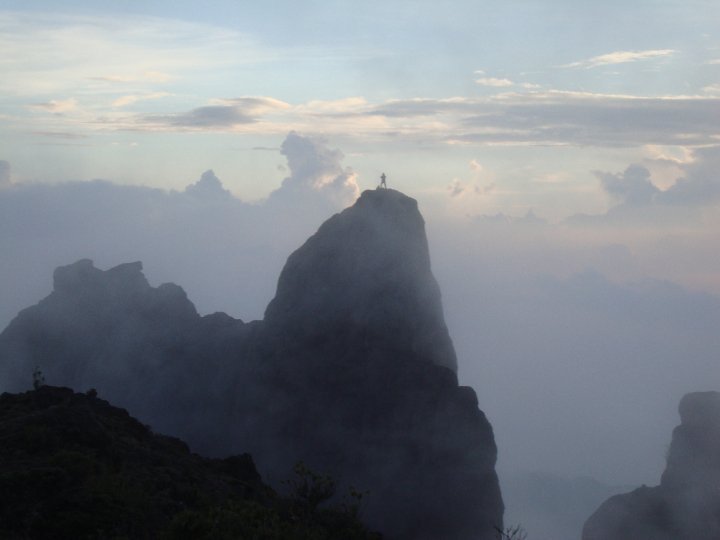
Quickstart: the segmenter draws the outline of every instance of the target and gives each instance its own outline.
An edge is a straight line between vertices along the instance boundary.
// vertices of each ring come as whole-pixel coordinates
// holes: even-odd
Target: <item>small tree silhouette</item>
[[[329,476],[319,474],[309,469],[305,463],[301,461],[294,466],[295,477],[287,482],[291,490],[291,495],[295,501],[305,510],[311,513],[315,511],[319,505],[333,497],[336,490],[336,482]]]
[[[517,525],[513,527],[508,527],[504,529],[504,530],[498,527],[494,527],[497,533],[497,540],[527,540],[527,534],[524,530],[520,525]]]
[[[32,373],[33,382],[33,386],[34,390],[38,390],[40,387],[45,386],[45,378],[42,372],[39,367],[40,366],[35,366]]]

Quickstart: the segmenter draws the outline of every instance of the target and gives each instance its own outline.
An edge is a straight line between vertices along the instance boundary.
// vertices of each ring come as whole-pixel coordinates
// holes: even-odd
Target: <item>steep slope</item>
[[[659,487],[642,487],[629,493],[615,496],[605,501],[587,521],[583,531],[583,540],[714,540],[720,537],[720,392],[698,392],[685,395],[680,402],[679,411],[682,423],[674,429],[666,466]]]
[[[210,460],[191,453],[181,440],[154,434],[126,412],[95,396],[75,393],[66,388],[42,387],[37,390],[21,394],[3,394],[0,399],[0,538],[70,539],[95,538],[258,538],[285,540],[289,538],[346,538],[367,539],[378,537],[366,531],[350,512],[305,507],[303,499],[281,499],[263,483],[249,455],[236,456],[221,460]]]
[[[329,219],[305,244],[289,257],[264,320],[245,324],[222,314],[200,317],[179,286],[149,287],[138,262],[102,272],[86,260],[55,271],[55,291],[38,305],[21,312],[0,337],[0,366],[14,390],[27,385],[34,366],[40,366],[49,382],[82,390],[93,387],[159,430],[185,439],[195,451],[216,456],[250,451],[267,479],[277,485],[298,458],[338,479],[342,489],[351,485],[370,492],[364,514],[371,525],[394,538],[494,539],[496,527],[501,527],[503,507],[495,471],[496,449],[491,426],[478,406],[474,390],[457,385],[455,352],[443,317],[439,288],[431,272],[423,219],[415,201],[394,190],[365,191],[355,205]]]

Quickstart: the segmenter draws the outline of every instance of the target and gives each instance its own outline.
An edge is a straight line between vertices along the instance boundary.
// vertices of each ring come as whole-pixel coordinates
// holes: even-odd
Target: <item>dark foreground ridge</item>
[[[0,537],[46,539],[116,538],[214,539],[233,538],[299,539],[380,538],[364,529],[350,508],[336,510],[313,507],[297,493],[294,498],[282,498],[262,482],[250,456],[246,454],[221,460],[206,459],[191,453],[183,442],[177,439],[154,434],[126,412],[95,396],[75,393],[67,388],[42,386],[34,392],[0,395]]]
[[[666,467],[659,486],[639,488],[629,493],[615,496],[605,501],[586,523],[583,530],[583,540],[717,540],[720,536],[720,392],[697,392],[685,395],[680,402],[679,411],[682,423],[674,429]]]
[[[264,477],[277,486],[298,459],[338,480],[340,493],[352,486],[367,492],[362,513],[370,526],[395,539],[495,539],[495,527],[502,527],[503,507],[495,471],[496,449],[490,424],[478,406],[474,390],[457,385],[455,352],[444,321],[438,285],[432,275],[423,220],[415,201],[392,189],[365,191],[355,205],[330,218],[306,243],[289,257],[264,320],[245,323],[221,313],[200,317],[180,286],[166,284],[153,289],[143,276],[140,262],[100,271],[88,259],[55,270],[54,291],[37,305],[21,312],[0,336],[0,378],[11,392],[28,388],[34,366],[39,366],[48,381],[83,391],[92,387],[159,431],[185,439],[193,450],[212,457],[250,452]]]

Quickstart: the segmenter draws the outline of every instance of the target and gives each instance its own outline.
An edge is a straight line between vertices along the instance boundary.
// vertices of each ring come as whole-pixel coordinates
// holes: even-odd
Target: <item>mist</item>
[[[625,171],[597,172],[598,184],[608,195],[608,212],[593,216],[570,216],[559,224],[512,215],[452,217],[430,193],[406,194],[418,199],[427,226],[433,271],[440,285],[447,325],[456,349],[460,382],[474,388],[495,432],[500,480],[526,473],[543,473],[566,479],[589,477],[603,484],[624,486],[657,483],[664,466],[679,399],[687,392],[720,388],[717,364],[720,347],[720,264],[713,250],[719,243],[717,152],[702,151],[670,188],[658,188],[647,169],[629,163]],[[246,321],[262,318],[286,259],[327,217],[355,201],[362,187],[375,188],[374,179],[359,179],[345,163],[343,153],[318,140],[291,133],[279,149],[288,160],[289,175],[266,200],[250,204],[228,191],[211,170],[189,173],[185,191],[172,191],[93,180],[53,184],[12,184],[9,163],[0,161],[0,325],[4,328],[20,310],[36,303],[51,291],[53,269],[83,258],[91,258],[99,269],[139,260],[152,286],[171,281],[181,286],[202,315],[222,311]],[[508,522],[522,521],[506,495]]]

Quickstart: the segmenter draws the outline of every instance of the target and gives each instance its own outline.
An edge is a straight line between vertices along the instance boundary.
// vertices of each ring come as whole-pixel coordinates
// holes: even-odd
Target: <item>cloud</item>
[[[369,104],[365,98],[356,96],[334,100],[312,100],[304,104],[297,106],[296,110],[301,113],[306,113],[312,115],[330,115],[338,113],[342,114],[350,111],[354,111],[358,112],[364,110]]]
[[[673,183],[664,189],[659,188],[653,180],[650,172],[646,167],[636,164],[629,165],[622,173],[615,173],[596,171],[595,176],[600,180],[601,188],[614,199],[616,204],[603,214],[590,215],[580,214],[569,217],[565,222],[576,225],[594,225],[608,224],[629,226],[638,225],[653,225],[664,229],[702,225],[703,209],[717,209],[720,202],[720,147],[708,147],[694,150],[691,159],[671,161],[673,165],[684,172],[684,176],[675,179]]]
[[[476,84],[483,86],[494,87],[509,87],[515,84],[510,80],[505,78],[501,78],[483,77],[475,80]]]
[[[33,131],[32,134],[37,136],[55,139],[72,140],[84,139],[89,138],[85,135],[74,133],[69,132],[47,131]]]
[[[52,100],[48,102],[31,104],[30,108],[37,110],[45,111],[53,113],[62,113],[75,110],[77,106],[77,100],[73,98],[62,100]]]
[[[232,194],[222,186],[221,182],[212,170],[209,170],[204,172],[199,180],[195,183],[187,186],[184,193],[192,197],[208,200],[227,200],[232,198]]]
[[[491,215],[484,214],[478,215],[473,218],[474,222],[486,227],[494,228],[498,227],[525,226],[535,226],[533,227],[543,226],[548,224],[546,220],[536,215],[532,209],[529,209],[524,216],[519,217],[511,216],[501,212]]]
[[[342,167],[343,153],[337,149],[331,149],[320,139],[301,135],[295,132],[290,132],[281,146],[281,152],[287,159],[291,175],[285,178],[279,188],[271,193],[268,202],[272,204],[311,204],[311,200],[324,206],[328,204],[344,206],[352,203],[360,195],[355,173],[351,169]]]
[[[561,145],[615,147],[657,145],[690,147],[717,143],[717,125],[714,114],[720,106],[720,95],[647,97],[552,90],[527,92],[507,92],[479,98],[454,97],[441,99],[419,98],[371,103],[359,98],[293,105],[271,97],[246,97],[230,99],[216,99],[203,106],[174,114],[111,115],[83,122],[83,128],[153,131],[189,130],[215,132],[231,131],[260,134],[286,133],[291,130],[311,134],[322,128],[323,133],[361,140],[386,141],[390,139],[426,144],[529,145]]]
[[[482,86],[500,88],[507,88],[515,86],[528,90],[535,90],[541,88],[541,86],[537,84],[524,82],[525,83],[518,83],[506,78],[482,77],[475,80],[476,84]],[[476,74],[484,74],[484,72],[476,72]]]
[[[4,160],[0,160],[0,189],[9,186],[11,183],[11,170],[10,163]]]
[[[195,128],[226,128],[241,124],[247,124],[255,122],[256,120],[235,106],[227,105],[211,105],[197,108],[187,112],[175,115],[159,116],[148,116],[144,119],[153,124],[163,124],[174,127]]]
[[[712,143],[716,134],[712,111],[720,106],[718,97],[641,97],[573,92],[552,92],[506,95],[481,102],[465,103],[455,139],[461,142],[478,143],[558,144],[604,146],[634,146],[650,144],[692,146]]]
[[[634,51],[617,51],[610,53],[597,56],[584,60],[567,64],[560,66],[566,68],[585,68],[589,69],[601,66],[634,62],[656,58],[661,58],[670,56],[678,52],[673,49],[658,49],[656,50]]]
[[[213,104],[196,108],[184,113],[164,115],[147,115],[138,119],[134,125],[134,129],[188,128],[202,130],[222,130],[232,128],[236,126],[256,123],[262,115],[279,110],[287,109],[289,105],[282,101],[269,97],[238,97],[240,98],[222,99],[214,100]]]
[[[649,205],[660,191],[652,182],[650,178],[650,171],[646,168],[639,165],[630,165],[624,172],[615,174],[604,172],[595,172],[595,175],[600,179],[603,189],[614,198],[622,204],[637,206],[638,205]]]
[[[119,75],[97,76],[89,77],[90,80],[125,84],[139,82],[166,83],[173,80],[173,76],[169,74],[158,71],[146,71],[139,74],[133,75]]]
[[[659,198],[660,202],[667,204],[697,206],[703,206],[716,204],[720,202],[720,146],[697,149],[694,153],[694,158],[691,162],[682,164],[681,168],[685,171],[685,176],[677,179],[673,185],[661,193]]]
[[[122,107],[126,106],[131,105],[139,101],[151,100],[163,98],[171,95],[170,93],[164,92],[153,92],[151,93],[135,95],[126,95],[116,99],[112,103],[112,107]]]
[[[468,187],[460,182],[458,179],[453,179],[450,185],[447,186],[447,188],[451,197],[456,197],[460,195],[468,189]]]

